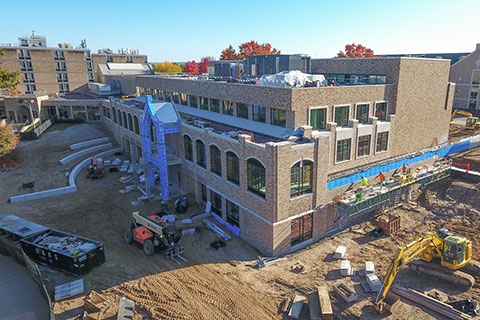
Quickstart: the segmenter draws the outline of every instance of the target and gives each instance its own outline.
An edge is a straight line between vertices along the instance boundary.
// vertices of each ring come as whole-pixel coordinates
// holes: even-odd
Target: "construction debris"
[[[304,298],[300,296],[296,295],[293,301],[292,305],[288,314],[289,317],[293,319],[299,319],[300,314],[304,303]]]
[[[121,297],[120,300],[117,318],[117,320],[126,320],[133,319],[134,317],[134,310],[133,312],[134,307],[134,303],[132,300],[125,298],[127,297]]]
[[[302,265],[300,261],[298,261],[291,267],[291,271],[297,273],[302,273],[304,270],[304,265]]]
[[[394,216],[392,215],[388,215],[388,217],[380,217],[378,220],[379,226],[387,235],[391,235],[394,234],[400,230],[400,217]]]
[[[227,241],[231,239],[231,236],[218,227],[218,226],[211,222],[207,220],[203,220],[203,221],[207,228],[216,233],[223,239],[226,241]]]
[[[346,249],[348,249],[344,246],[338,246],[336,250],[335,249],[334,258],[337,259],[342,259],[346,258],[347,254],[346,253]]]
[[[349,303],[355,301],[358,297],[356,293],[345,285],[346,284],[340,283],[336,283],[338,284],[334,284],[333,287],[334,291],[344,300]]]
[[[270,257],[266,257],[262,258],[263,257],[258,257],[257,262],[257,268],[259,269],[264,267],[269,266],[280,261],[285,260],[285,258]]]
[[[79,280],[74,281],[63,284],[55,287],[55,291],[54,300],[58,301],[75,296],[84,292],[84,283],[83,279],[79,279]]]
[[[281,304],[280,309],[282,313],[286,313],[290,310],[291,302],[292,304],[292,299],[289,297],[288,297],[284,299]]]
[[[472,316],[474,317],[479,315],[480,313],[480,306],[478,302],[473,300],[467,299],[463,300],[459,300],[448,302],[446,303],[449,305],[462,312]]]

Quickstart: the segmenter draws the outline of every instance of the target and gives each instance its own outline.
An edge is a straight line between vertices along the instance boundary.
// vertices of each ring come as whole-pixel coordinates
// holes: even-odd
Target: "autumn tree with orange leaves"
[[[360,44],[356,45],[357,44],[353,43],[350,45],[345,45],[345,52],[341,51],[337,54],[336,58],[353,58],[370,57],[374,57],[374,51],[369,48],[364,47]]]
[[[252,40],[252,41],[243,43],[239,46],[239,50],[238,54],[231,45],[222,51],[220,58],[222,60],[243,60],[247,57],[251,55],[260,55],[277,54],[281,54],[281,51],[274,48],[268,43],[260,44]]]

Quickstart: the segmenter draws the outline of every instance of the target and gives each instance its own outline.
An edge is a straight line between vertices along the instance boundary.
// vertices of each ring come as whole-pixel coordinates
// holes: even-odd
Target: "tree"
[[[214,58],[212,57],[207,56],[202,58],[200,63],[198,63],[199,72],[202,74],[204,73],[208,73],[209,60],[210,61],[214,60]]]
[[[374,51],[369,48],[364,47],[360,44],[356,45],[357,44],[353,43],[350,45],[345,45],[345,52],[341,51],[337,54],[336,58],[352,58],[369,57],[373,57],[374,55]]]
[[[239,46],[239,51],[238,55],[232,45],[222,51],[220,59],[223,60],[242,60],[247,58],[248,56],[253,55],[281,54],[281,51],[274,48],[268,43],[260,44],[253,40],[249,42],[243,43]]]
[[[154,71],[162,73],[175,74],[181,72],[182,72],[182,70],[181,66],[178,65],[170,62],[169,61],[165,61],[165,62],[161,64],[153,65],[153,67]]]
[[[185,73],[193,75],[197,75],[200,74],[199,68],[197,63],[193,60],[193,61],[188,62],[185,64],[184,71]]]
[[[6,89],[10,92],[15,92],[16,86],[20,83],[19,78],[19,73],[17,72],[11,72],[5,69],[0,68],[0,89]],[[4,50],[0,48],[0,56],[4,55]]]
[[[4,157],[6,155],[15,150],[18,143],[18,137],[12,134],[12,132],[10,126],[6,124],[2,125],[1,121],[0,124],[0,158]]]

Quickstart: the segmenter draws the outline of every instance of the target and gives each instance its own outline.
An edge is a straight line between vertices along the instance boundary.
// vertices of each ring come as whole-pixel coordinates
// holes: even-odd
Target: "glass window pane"
[[[335,107],[335,114],[334,121],[338,124],[336,125],[340,127],[349,125],[348,124],[349,116],[349,106],[344,106],[340,107]]]
[[[368,123],[369,113],[369,105],[367,104],[360,104],[356,106],[356,118],[359,122],[363,124]]]

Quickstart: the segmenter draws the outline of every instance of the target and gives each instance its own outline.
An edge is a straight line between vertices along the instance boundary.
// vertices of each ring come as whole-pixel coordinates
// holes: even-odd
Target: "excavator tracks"
[[[453,284],[468,288],[469,290],[475,283],[475,278],[469,274],[463,271],[457,270],[452,270],[442,266],[437,263],[433,262],[429,262],[421,260],[416,260],[409,263],[409,268],[414,271],[421,273],[428,274],[435,277],[439,278]]]

